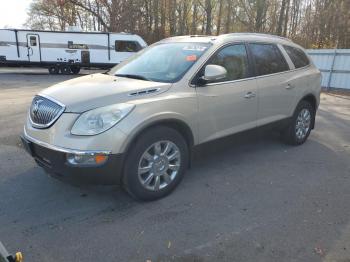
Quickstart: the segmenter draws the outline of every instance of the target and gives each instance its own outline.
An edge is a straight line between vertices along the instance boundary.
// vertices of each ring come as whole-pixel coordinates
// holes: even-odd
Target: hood
[[[131,101],[143,97],[154,96],[166,91],[171,87],[171,84],[140,80],[114,76],[106,74],[99,74],[101,73],[84,76],[63,82],[43,90],[39,94],[50,97],[60,102],[66,106],[66,112],[79,113],[92,109],[113,104]]]

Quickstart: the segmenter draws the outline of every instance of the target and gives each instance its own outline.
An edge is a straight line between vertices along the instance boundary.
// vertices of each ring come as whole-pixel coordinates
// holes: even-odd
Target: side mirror
[[[223,67],[222,66],[209,64],[205,68],[204,76],[202,78],[203,80],[208,81],[213,81],[222,79],[226,77],[227,75],[227,70]]]

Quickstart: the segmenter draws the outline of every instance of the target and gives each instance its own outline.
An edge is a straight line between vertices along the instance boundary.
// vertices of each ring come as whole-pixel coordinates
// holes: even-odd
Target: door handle
[[[285,88],[288,89],[293,89],[295,86],[289,83],[288,83]]]
[[[33,49],[31,49],[33,48],[28,46],[27,49],[28,47],[28,56],[32,56],[34,53]],[[31,51],[31,54],[29,54],[29,51]]]
[[[248,92],[244,95],[245,96],[243,97],[248,99],[256,97],[256,94],[253,92]]]

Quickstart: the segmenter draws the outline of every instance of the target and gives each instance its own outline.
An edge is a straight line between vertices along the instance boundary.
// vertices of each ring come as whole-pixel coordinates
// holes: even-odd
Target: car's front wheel
[[[127,155],[124,169],[123,182],[125,189],[135,198],[139,200],[155,200],[163,197],[169,194],[180,182],[183,177],[187,167],[189,158],[188,147],[185,140],[181,134],[174,129],[163,126],[159,126],[146,130],[146,132],[139,136]]]
[[[315,119],[315,110],[313,106],[307,101],[303,100],[298,105],[288,126],[282,133],[282,135],[286,143],[293,145],[300,145],[304,143],[310,135]]]

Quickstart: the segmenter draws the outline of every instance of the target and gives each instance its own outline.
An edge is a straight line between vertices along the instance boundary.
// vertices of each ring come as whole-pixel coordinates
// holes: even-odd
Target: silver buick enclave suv
[[[80,177],[85,180],[108,183],[121,183],[134,198],[145,200],[153,200],[167,195],[179,184],[189,164],[190,153],[194,146],[219,138],[254,128],[278,123],[284,140],[290,144],[299,145],[305,142],[314,126],[316,111],[319,105],[321,75],[302,48],[287,39],[264,34],[227,34],[219,36],[184,36],[165,39],[148,47],[104,74],[94,74],[63,82],[44,90],[34,97],[24,129],[22,140],[25,147],[39,165],[52,174],[67,178]]]

